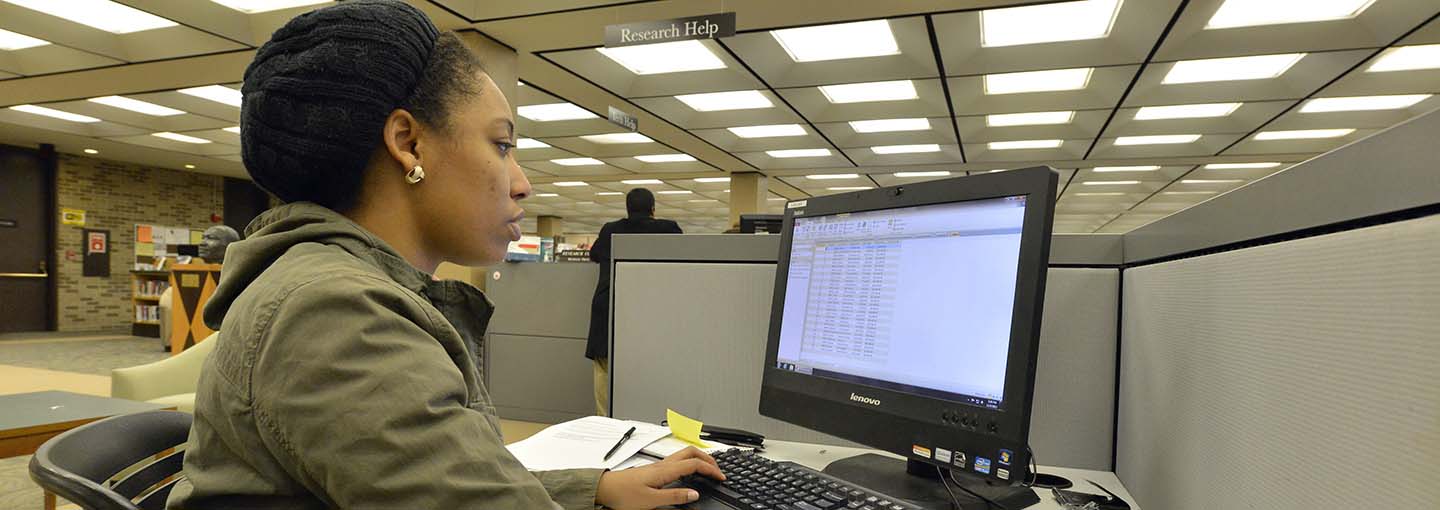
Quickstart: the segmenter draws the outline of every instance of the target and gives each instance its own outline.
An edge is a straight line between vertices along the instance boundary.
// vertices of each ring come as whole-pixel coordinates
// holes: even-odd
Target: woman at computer
[[[658,507],[695,500],[690,490],[661,488],[690,473],[722,477],[712,458],[692,448],[651,466],[622,471],[574,470],[529,473],[504,447],[498,422],[478,370],[478,344],[492,310],[487,298],[468,284],[431,278],[441,261],[476,266],[500,262],[508,243],[520,237],[521,201],[532,191],[514,157],[515,134],[510,105],[476,59],[454,34],[440,32],[419,10],[400,1],[355,0],[307,13],[287,22],[257,53],[244,75],[241,132],[243,161],[255,182],[287,203],[263,214],[247,228],[248,238],[229,247],[225,274],[205,313],[206,322],[221,333],[201,376],[184,472],[188,480],[170,496],[170,508],[593,508],[596,503],[618,509]]]

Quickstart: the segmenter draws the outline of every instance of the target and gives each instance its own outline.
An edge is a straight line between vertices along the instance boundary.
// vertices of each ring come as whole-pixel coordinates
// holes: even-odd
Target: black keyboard
[[[809,468],[790,462],[775,462],[748,451],[729,450],[715,454],[715,459],[727,478],[723,482],[700,476],[687,477],[682,483],[699,491],[703,500],[708,497],[722,502],[729,506],[745,510],[920,510],[920,507],[838,479]]]

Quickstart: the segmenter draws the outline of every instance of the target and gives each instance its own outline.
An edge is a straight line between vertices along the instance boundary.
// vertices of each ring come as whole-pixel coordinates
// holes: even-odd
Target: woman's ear
[[[397,163],[402,172],[408,171],[416,165],[420,164],[420,156],[418,148],[418,144],[421,127],[417,119],[409,112],[403,109],[394,109],[386,119],[383,131],[383,142],[387,153],[393,161]]]

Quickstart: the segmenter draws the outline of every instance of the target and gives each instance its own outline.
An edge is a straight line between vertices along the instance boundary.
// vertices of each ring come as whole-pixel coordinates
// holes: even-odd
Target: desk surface
[[[865,449],[771,440],[766,440],[764,456],[775,460],[790,461],[818,470],[822,469],[834,461],[866,453],[876,453],[899,459],[903,458],[889,453]],[[1100,494],[1085,481],[1092,480],[1124,499],[1130,506],[1132,510],[1142,510],[1123,486],[1113,472],[1098,471],[1041,466],[1040,471],[1065,477],[1077,485],[1071,489],[1077,492]],[[1054,500],[1048,489],[1035,489],[1041,503],[1027,508],[1029,510],[1057,510],[1061,508]]]
[[[0,438],[31,434],[42,428],[85,421],[123,414],[162,409],[167,406],[162,405],[60,391],[43,391],[0,396],[0,408],[5,410],[0,416]]]

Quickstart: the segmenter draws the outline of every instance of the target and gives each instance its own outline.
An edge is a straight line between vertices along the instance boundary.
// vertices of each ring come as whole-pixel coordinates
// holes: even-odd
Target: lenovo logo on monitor
[[[880,406],[882,402],[878,399],[872,398],[858,395],[854,393],[851,393],[850,398],[851,401],[863,403],[875,406]]]

